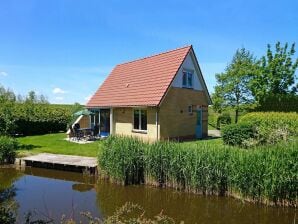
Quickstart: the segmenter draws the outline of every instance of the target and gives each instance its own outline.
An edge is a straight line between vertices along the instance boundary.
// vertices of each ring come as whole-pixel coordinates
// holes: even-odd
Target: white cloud
[[[64,100],[64,97],[56,97],[54,98],[58,101],[60,101]]]
[[[5,76],[3,77],[8,76],[8,73],[7,73],[3,71],[1,71],[0,74],[0,76]]]
[[[56,87],[57,88],[54,88],[52,92],[55,94],[64,94],[68,92],[60,88]]]

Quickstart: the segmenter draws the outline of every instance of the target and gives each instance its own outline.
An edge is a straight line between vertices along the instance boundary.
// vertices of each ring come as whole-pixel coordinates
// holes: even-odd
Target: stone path
[[[221,137],[221,134],[219,130],[208,130],[208,136],[217,137]]]

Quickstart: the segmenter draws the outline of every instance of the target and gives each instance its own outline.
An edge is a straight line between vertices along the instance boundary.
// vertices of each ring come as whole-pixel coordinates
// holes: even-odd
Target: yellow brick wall
[[[208,128],[208,106],[207,99],[204,92],[195,90],[189,89],[170,87],[170,89],[161,105],[159,114],[160,122],[160,133],[161,139],[175,138],[184,137],[186,138],[195,136],[196,118],[196,111],[195,113],[196,106],[204,106],[203,111],[203,118],[202,116],[203,124],[203,137],[207,136]],[[188,106],[193,104],[193,114],[188,114]]]
[[[113,111],[113,134],[120,135],[131,136],[141,138],[146,141],[155,141],[157,137],[156,118],[156,108],[152,108],[150,107],[145,109],[147,109],[147,133],[139,133],[133,132],[133,108],[114,108]],[[159,128],[158,126],[158,130],[159,132]]]

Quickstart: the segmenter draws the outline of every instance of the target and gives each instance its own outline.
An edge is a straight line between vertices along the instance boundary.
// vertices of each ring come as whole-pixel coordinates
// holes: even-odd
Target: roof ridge
[[[170,50],[154,54],[152,54],[152,55],[140,58],[125,62],[115,65],[117,66],[127,64],[142,60],[157,56],[169,53],[175,51],[180,50],[186,48],[192,48],[192,45],[185,45],[187,46],[180,47]]]

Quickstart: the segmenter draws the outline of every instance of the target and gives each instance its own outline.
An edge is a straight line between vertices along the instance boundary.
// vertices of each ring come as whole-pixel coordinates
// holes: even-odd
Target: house
[[[85,106],[94,113],[89,120],[87,117],[82,120],[87,125],[92,125],[99,124],[101,134],[106,135],[113,134],[139,137],[145,140],[152,141],[167,139],[177,139],[202,138],[207,136],[208,128],[208,106],[212,103],[199,65],[192,46],[188,46],[136,60],[117,65]]]

